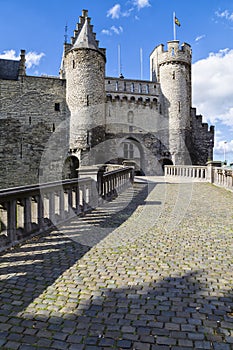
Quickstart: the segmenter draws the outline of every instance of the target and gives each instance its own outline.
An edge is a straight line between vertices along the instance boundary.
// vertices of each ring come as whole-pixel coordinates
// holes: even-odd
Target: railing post
[[[38,206],[37,205],[38,210],[37,208],[38,222],[39,230],[43,230],[44,226],[45,226],[44,221],[44,212],[43,199],[43,195],[41,194],[37,196],[37,200]]]
[[[24,229],[26,233],[30,233],[32,229],[31,221],[32,217],[31,212],[31,196],[28,196],[24,201]]]
[[[9,240],[13,243],[15,240],[16,242],[16,209],[17,203],[16,199],[11,199],[8,204],[7,217],[8,226],[7,228],[7,232]]]

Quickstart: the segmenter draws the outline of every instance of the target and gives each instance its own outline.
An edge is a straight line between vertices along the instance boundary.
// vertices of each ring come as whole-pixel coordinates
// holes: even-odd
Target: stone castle
[[[118,77],[106,77],[105,73],[106,53],[105,49],[99,47],[88,12],[83,10],[70,43],[65,43],[59,77],[40,76],[27,76],[25,65],[25,51],[21,50],[20,61],[0,59],[0,187],[3,188],[28,184],[58,180],[65,178],[78,177],[78,168],[87,165],[113,163],[118,164],[134,164],[138,174],[161,175],[165,164],[185,164],[204,165],[209,160],[213,160],[214,134],[214,127],[202,122],[202,115],[196,115],[196,109],[192,108],[191,47],[186,42],[180,46],[179,41],[168,41],[166,50],[163,45],[157,46],[150,55],[150,81],[126,79],[122,76]]]

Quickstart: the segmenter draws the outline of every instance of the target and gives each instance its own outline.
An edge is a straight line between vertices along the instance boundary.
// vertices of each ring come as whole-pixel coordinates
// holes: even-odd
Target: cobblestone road
[[[111,349],[173,350],[198,349],[233,350],[233,197],[232,193],[205,183],[184,184],[164,183],[163,179],[149,178],[148,183],[140,182],[112,202],[81,218],[76,218],[56,231],[39,238],[34,238],[21,246],[0,256],[0,349],[61,349],[78,350]]]

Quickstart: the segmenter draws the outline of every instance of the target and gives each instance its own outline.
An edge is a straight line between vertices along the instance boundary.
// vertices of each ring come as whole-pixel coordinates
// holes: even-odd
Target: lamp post
[[[227,165],[226,156],[226,147],[227,141],[224,141],[224,164]]]

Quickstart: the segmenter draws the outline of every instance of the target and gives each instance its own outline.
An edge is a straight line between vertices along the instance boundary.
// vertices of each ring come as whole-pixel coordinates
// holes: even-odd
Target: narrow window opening
[[[131,92],[134,92],[134,83],[131,83]]]
[[[53,123],[52,131],[55,132],[55,123]]]
[[[73,70],[75,67],[75,60],[73,60]]]
[[[108,81],[108,85],[109,84],[112,82]]]
[[[23,156],[23,144],[21,141],[20,146],[20,157],[22,160]]]
[[[172,49],[172,55],[174,58],[175,55],[175,51],[173,47]]]
[[[173,71],[172,76],[173,80],[175,80],[175,71]]]
[[[54,109],[56,110],[54,111],[60,111],[60,103],[55,103]]]
[[[116,81],[116,91],[118,91],[118,81]]]
[[[142,86],[140,82],[139,87],[139,93],[142,93]]]
[[[182,102],[178,101],[178,110],[179,114],[181,110],[181,103]]]
[[[133,132],[133,126],[131,124],[129,127],[129,132]]]
[[[133,144],[130,144],[129,147],[129,158],[132,159],[133,159],[134,155],[134,151]]]
[[[124,91],[126,91],[126,82],[124,82]]]
[[[32,121],[32,119],[30,115],[29,117],[29,125],[31,125]]]
[[[86,103],[88,107],[89,105],[89,95],[87,95],[86,99]]]

